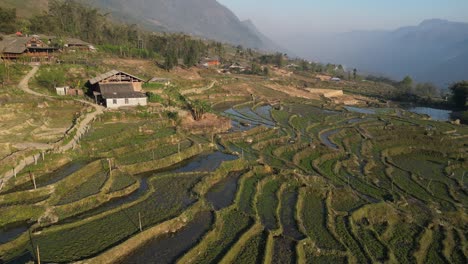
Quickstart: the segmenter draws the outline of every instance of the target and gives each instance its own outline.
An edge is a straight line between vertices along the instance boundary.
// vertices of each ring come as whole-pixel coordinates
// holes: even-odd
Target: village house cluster
[[[82,51],[96,51],[95,47],[91,44],[75,38],[66,38],[60,39],[54,36],[36,35],[25,35],[18,31],[16,34],[10,35],[0,35],[0,53],[1,59],[6,60],[21,61],[29,63],[30,62],[38,62],[42,63],[49,62],[56,62],[56,53],[67,51],[72,52],[79,50]]]

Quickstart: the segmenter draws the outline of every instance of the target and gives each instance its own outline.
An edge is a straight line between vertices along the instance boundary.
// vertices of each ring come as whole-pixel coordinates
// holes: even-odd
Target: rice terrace
[[[427,104],[409,104],[396,100],[400,88],[387,82],[345,72],[337,65],[326,65],[290,58],[283,54],[270,54],[176,34],[142,35],[164,44],[165,50],[156,52],[116,45],[96,45],[65,38],[70,44],[61,51],[51,50],[45,57],[36,51],[26,51],[14,59],[3,57],[2,74],[8,72],[0,91],[0,263],[279,263],[466,263],[468,254],[468,181],[468,126],[454,117],[449,107],[438,109]],[[172,54],[167,49],[181,42],[178,52],[200,48],[207,58],[170,65]],[[29,37],[28,41],[41,46],[45,36]],[[448,104],[440,97],[433,105]],[[21,36],[7,35],[4,39],[15,39]],[[214,53],[223,55],[219,62]]]
[[[464,262],[466,251],[466,211],[467,199],[465,178],[468,165],[466,161],[467,127],[423,119],[418,115],[398,108],[378,110],[373,114],[361,114],[324,101],[291,97],[277,92],[273,98],[265,87],[258,91],[256,100],[228,102],[209,91],[193,96],[210,98],[216,113],[231,120],[232,128],[227,132],[212,134],[209,129],[203,133],[194,134],[184,130],[165,116],[147,109],[105,112],[93,121],[80,141],[72,150],[60,153],[48,152],[3,185],[0,198],[2,227],[0,253],[4,260],[34,259],[38,247],[43,262],[124,263],[162,262],[197,263],[250,263],[254,262],[283,263],[359,263],[382,262],[415,263]],[[223,78],[218,83],[235,86],[235,80]],[[274,105],[267,103],[278,98],[282,99]],[[220,86],[216,92],[223,94]]]

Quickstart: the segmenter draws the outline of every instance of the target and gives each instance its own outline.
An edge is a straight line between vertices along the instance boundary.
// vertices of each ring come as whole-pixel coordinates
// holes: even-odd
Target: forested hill
[[[88,5],[93,5],[106,13],[110,13],[110,17],[118,21],[133,24],[137,24],[151,31],[181,32],[209,39],[261,50],[276,50],[279,48],[272,41],[256,30],[242,22],[232,11],[220,4],[215,0],[95,0],[91,1],[87,0],[78,0]],[[0,7],[16,8],[20,16],[26,16],[40,13],[46,10],[47,3],[62,0],[1,0]],[[36,9],[30,7],[40,7]]]
[[[250,28],[244,25],[232,11],[220,4],[215,0],[97,0],[96,4],[102,8],[111,10],[114,13],[119,13],[134,19],[138,18],[143,21],[148,25],[155,27],[163,26],[170,31],[183,32],[233,44],[240,44],[247,47],[261,49],[270,49],[274,44],[269,40],[265,39]]]

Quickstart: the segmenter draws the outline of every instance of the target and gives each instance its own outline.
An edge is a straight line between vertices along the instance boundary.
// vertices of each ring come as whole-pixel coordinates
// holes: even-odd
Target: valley
[[[166,117],[167,106],[158,103],[134,109],[106,110],[95,118],[74,148],[63,152],[50,151],[3,184],[0,193],[1,259],[7,263],[20,263],[36,260],[38,251],[43,263],[140,263],[144,262],[173,263],[255,263],[339,263],[436,263],[440,261],[462,264],[466,254],[466,185],[468,128],[445,121],[435,121],[398,107],[380,103],[371,97],[360,96],[363,101],[354,107],[346,107],[322,96],[301,97],[299,88],[271,89],[283,85],[276,73],[268,80],[249,75],[221,74],[211,69],[191,69],[190,74],[196,79],[187,79],[187,70],[180,69],[168,73],[147,65],[148,61],[112,58],[101,66],[135,69],[144,76],[163,75],[172,80],[173,88],[151,88],[167,100],[174,100],[171,90],[176,89],[189,100],[202,99],[210,103],[214,114],[229,119],[231,129],[216,133],[214,127],[206,126],[199,131],[185,130],[180,122]],[[49,95],[48,108],[60,102],[64,109],[70,109],[77,101]],[[13,86],[7,90],[9,106],[18,98],[30,97]],[[39,93],[46,92],[32,82],[31,89]],[[289,83],[296,83],[295,73],[288,76]],[[27,108],[18,108],[19,113],[27,114]],[[182,109],[178,118],[188,118]],[[79,71],[81,66],[71,66],[70,70]],[[3,160],[2,168],[9,168]]]
[[[72,0],[20,1],[0,2],[0,229],[0,264],[59,263],[97,264],[108,263],[282,263],[417,263],[465,263],[468,256],[467,226],[468,186],[468,82],[458,78],[444,94],[431,83],[417,83],[408,75],[401,81],[369,75],[343,65],[310,61],[286,54],[257,29],[251,20],[242,22],[231,11],[214,0],[98,1],[91,6]],[[453,24],[444,22],[443,33],[458,35],[445,28]],[[427,26],[442,23],[438,21],[423,23]],[[345,41],[336,41],[341,51]]]

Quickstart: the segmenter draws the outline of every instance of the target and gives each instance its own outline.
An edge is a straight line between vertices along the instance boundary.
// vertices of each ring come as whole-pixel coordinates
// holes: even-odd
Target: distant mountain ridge
[[[182,32],[215,40],[262,50],[274,50],[279,48],[276,44],[257,30],[255,26],[250,22],[246,23],[241,21],[233,12],[215,0],[94,0],[92,4],[109,11],[121,19],[131,22],[140,21],[145,27],[155,30],[163,30],[173,32]]]
[[[145,28],[152,31],[181,32],[205,38],[265,51],[276,51],[282,49],[257,29],[251,21],[242,22],[233,12],[215,0],[76,0],[78,1],[99,8],[104,12],[109,12],[114,19],[123,22],[141,25]],[[26,17],[41,13],[47,9],[48,0],[1,0],[0,7],[17,8],[18,15]]]
[[[396,79],[400,79],[409,74],[418,81],[430,81],[444,88],[451,83],[459,80],[468,79],[468,23],[454,22],[438,19],[433,19],[424,21],[416,26],[403,27],[393,31],[357,31],[339,34],[311,40],[307,47],[308,51],[304,48],[301,55],[315,58],[327,62],[334,62],[356,67],[361,71],[385,74]]]

